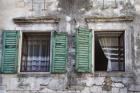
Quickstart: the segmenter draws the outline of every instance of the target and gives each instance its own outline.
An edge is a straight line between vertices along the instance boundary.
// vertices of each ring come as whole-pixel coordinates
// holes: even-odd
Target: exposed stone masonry
[[[0,11],[1,9],[0,18],[0,30],[11,30],[34,31],[58,31],[67,32],[68,38],[68,53],[67,72],[64,74],[33,74],[35,73],[29,74],[0,74],[0,93],[140,93],[140,80],[139,76],[140,72],[140,62],[139,64],[140,58],[140,42],[139,44],[140,36],[139,28],[140,8],[140,1],[138,0],[122,0],[0,0]],[[126,38],[125,36],[126,42],[126,72],[95,72],[93,67],[93,73],[76,73],[75,68],[75,31],[78,26],[85,26],[92,30],[93,32],[97,30],[126,30]],[[0,50],[1,48],[2,44],[0,42]],[[53,17],[53,19],[49,18],[47,17]]]

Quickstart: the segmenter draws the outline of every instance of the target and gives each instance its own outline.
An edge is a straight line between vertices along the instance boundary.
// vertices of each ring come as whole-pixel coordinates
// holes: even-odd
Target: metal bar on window
[[[24,63],[23,57],[22,59],[22,64],[25,63],[28,65],[22,65],[22,68],[26,68],[27,69],[22,70],[24,69],[21,70],[24,72],[48,72],[50,67],[50,60],[48,60],[50,56],[50,38],[48,38],[48,34],[45,35],[47,36],[41,35],[43,36],[37,35],[30,35],[26,37],[28,37],[30,38],[25,40],[22,42],[26,42],[23,44],[23,48],[24,52],[26,47],[25,46],[27,43],[27,55],[25,55],[27,59]]]

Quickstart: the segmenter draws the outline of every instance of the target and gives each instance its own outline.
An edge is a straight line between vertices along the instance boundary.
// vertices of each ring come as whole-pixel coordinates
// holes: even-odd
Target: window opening
[[[124,32],[120,31],[110,32],[112,31],[108,32],[110,31],[103,31],[105,32],[97,31],[99,32],[95,32],[95,71],[124,71],[125,67],[125,63],[124,60],[125,62],[124,53]]]
[[[50,33],[23,33],[23,40],[22,53],[21,68],[21,72],[49,72],[50,68]]]

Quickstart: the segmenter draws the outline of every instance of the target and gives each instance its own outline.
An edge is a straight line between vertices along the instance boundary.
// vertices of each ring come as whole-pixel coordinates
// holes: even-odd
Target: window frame
[[[95,76],[109,76],[107,75],[112,76],[123,76],[127,75],[128,76],[132,76],[132,67],[131,63],[132,64],[132,61],[130,64],[129,63],[130,62],[126,62],[129,60],[126,60],[129,55],[130,57],[130,54],[132,51],[128,54],[127,55],[128,51],[128,50],[125,49],[128,48],[127,45],[130,45],[126,39],[127,39],[127,37],[131,35],[131,31],[130,33],[128,29],[96,29],[98,28],[95,29],[91,28],[90,26],[90,29],[92,29],[92,36],[93,34],[92,43],[92,72],[94,75]],[[95,71],[95,56],[94,58],[95,52],[94,53],[95,45],[95,41],[94,43],[95,38],[94,35],[96,31],[124,31],[124,39],[125,45],[124,43],[124,48],[125,52],[124,50],[125,60],[125,67],[124,66],[125,70],[123,72],[121,71],[114,71],[110,72],[104,71]],[[126,67],[129,65],[129,66],[129,70],[128,67],[126,70]],[[130,39],[132,39],[131,36]],[[132,46],[131,47],[132,49]]]
[[[54,32],[50,31],[43,31],[37,30],[39,31],[30,30],[32,31],[22,30],[24,31],[20,31],[20,35],[19,39],[18,43],[19,41],[18,45],[19,49],[18,52],[19,50],[18,54],[19,52],[18,57],[18,72],[17,70],[18,74],[29,74],[30,75],[35,74],[39,75],[50,74],[51,72],[52,56],[52,33]],[[21,71],[21,67],[22,55],[22,51],[23,43],[22,45],[23,41],[23,33],[50,33],[50,68],[49,72],[25,72],[27,71],[23,72]]]
[[[108,30],[110,31],[106,30],[98,30],[94,31],[93,35],[94,33],[94,38],[93,36],[94,40],[93,42],[94,42],[93,48],[94,52],[94,56],[93,54],[94,58],[94,63],[93,61],[94,67],[94,72],[107,72],[111,73],[118,72],[118,73],[122,72],[126,72],[125,67],[126,69],[125,63],[126,65],[125,57],[126,59],[125,54],[126,56],[125,49],[125,44],[126,46],[125,37],[125,30]],[[120,70],[108,71],[96,71],[95,68],[95,33],[99,33],[97,32],[113,32],[111,33],[116,32],[122,32],[123,34],[123,38],[124,46],[123,47],[124,51],[123,49],[124,55],[124,68],[123,66],[124,70]]]
[[[95,72],[94,69],[94,60],[93,62],[94,57],[93,54],[94,56],[94,51],[92,48],[92,57],[93,55],[92,64],[92,76],[104,76],[102,77],[107,76],[117,77],[124,76],[131,76],[129,77],[133,76],[133,64],[134,64],[133,62],[135,61],[134,56],[135,55],[134,48],[134,27],[132,23],[133,23],[133,19],[128,21],[128,19],[124,20],[125,19],[120,17],[118,18],[114,18],[116,17],[110,18],[108,20],[108,16],[105,22],[105,20],[102,20],[102,16],[98,21],[98,18],[93,18],[95,17],[91,18],[87,17],[88,18],[85,18],[87,26],[90,29],[92,29],[92,32],[93,34],[95,30],[96,31],[106,31],[104,30],[109,31],[125,31],[125,72]],[[94,33],[93,35],[92,42],[93,40],[94,41]],[[92,45],[93,46],[94,46],[94,42],[93,42]],[[121,19],[123,20],[120,20]]]

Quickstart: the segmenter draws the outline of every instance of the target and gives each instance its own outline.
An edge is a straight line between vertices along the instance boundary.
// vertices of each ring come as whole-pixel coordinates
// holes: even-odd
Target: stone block
[[[114,83],[113,82],[112,87],[121,88],[125,87],[124,86],[124,84],[120,83]]]
[[[72,86],[71,85],[70,90],[82,91],[84,88],[84,86]]]
[[[135,80],[137,83],[138,84],[140,84],[140,70],[140,66],[136,67],[139,68],[137,71],[137,76]]]
[[[102,85],[104,81],[104,77],[98,77],[94,78],[94,85]]]
[[[94,86],[90,88],[90,92],[93,93],[100,93],[102,91],[102,87],[100,86]]]
[[[136,84],[134,85],[132,84],[128,90],[131,91],[140,92],[140,84]]]
[[[24,8],[25,6],[25,5],[24,1],[20,1],[16,2],[16,7],[19,8]]]
[[[93,77],[95,78],[91,77],[87,77],[87,79],[83,81],[82,82],[86,84],[86,86],[90,87],[94,85],[102,85],[104,81],[104,77]]]
[[[127,93],[127,88],[121,88],[119,92],[120,93]]]
[[[103,91],[100,93],[111,93],[111,91]]]
[[[119,93],[119,88],[112,88],[112,93]]]
[[[32,8],[32,4],[30,3],[26,3],[25,6],[25,8],[29,10],[30,11],[34,10]]]
[[[39,91],[39,93],[54,93],[56,92],[50,89],[46,88],[44,89]]]
[[[44,3],[44,0],[33,0],[34,3]]]
[[[86,82],[86,86],[90,87],[91,86],[94,84],[94,79],[92,77],[88,77],[86,81],[84,82]]]
[[[140,39],[138,38],[136,39],[137,49],[140,49]]]
[[[82,93],[79,91],[57,91],[59,92],[55,92],[58,93]]]
[[[16,2],[24,2],[24,0],[16,0]]]
[[[33,93],[30,91],[26,91],[24,90],[20,91],[16,90],[12,91],[14,90],[10,90],[5,93]],[[0,93],[1,93],[1,92],[0,91]]]
[[[6,93],[6,87],[4,86],[0,86],[0,93]]]
[[[126,85],[130,83],[132,84],[133,81],[132,78],[123,78],[123,81],[122,82]]]
[[[112,79],[112,81],[117,82],[121,82],[122,81],[122,77],[111,77]]]
[[[49,83],[47,87],[50,89],[55,90],[59,90],[57,91],[64,90],[66,87],[66,81],[63,79],[52,79]]]
[[[84,87],[86,88],[80,93],[91,93],[88,87]]]

